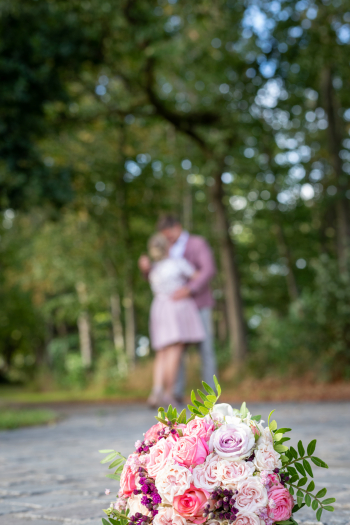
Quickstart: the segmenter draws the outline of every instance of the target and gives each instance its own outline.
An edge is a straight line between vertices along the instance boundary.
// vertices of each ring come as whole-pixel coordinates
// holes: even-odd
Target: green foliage
[[[316,440],[312,440],[308,445],[306,451],[303,444],[300,440],[297,445],[298,451],[292,447],[284,451],[284,457],[282,455],[283,469],[289,476],[289,480],[285,482],[289,490],[292,495],[296,494],[297,500],[297,504],[293,509],[293,513],[298,511],[305,505],[312,508],[316,513],[317,520],[320,521],[321,515],[323,510],[333,512],[334,508],[328,504],[336,502],[334,498],[329,498],[322,500],[328,491],[325,487],[314,494],[315,486],[315,482],[308,480],[308,476],[313,477],[313,473],[312,468],[308,460],[310,460],[317,466],[324,468],[328,468],[326,463],[313,455],[316,448]],[[307,488],[302,488],[307,484]]]
[[[57,418],[57,414],[54,411],[46,409],[31,409],[27,408],[23,409],[0,408],[0,430],[14,429],[22,427],[47,424],[55,422]]]
[[[108,469],[114,469],[116,466],[116,470],[111,474],[107,474],[106,477],[114,480],[119,481],[126,459],[125,457],[115,450],[111,449],[112,450],[101,450],[98,452],[108,455],[100,462],[101,464],[110,463]]]
[[[206,383],[202,380],[203,389],[204,387],[205,392],[198,390],[198,394],[201,401],[197,401],[196,394],[192,389],[191,396],[191,400],[194,405],[188,405],[188,408],[195,418],[195,416],[203,417],[208,414],[215,404],[219,398],[221,394],[221,388],[217,380],[216,376],[213,377],[216,390],[216,392]]]

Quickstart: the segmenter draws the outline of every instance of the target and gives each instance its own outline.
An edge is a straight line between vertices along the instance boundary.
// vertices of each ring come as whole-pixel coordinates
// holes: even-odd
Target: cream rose
[[[142,506],[141,500],[142,494],[136,495],[132,493],[128,500],[127,507],[130,511],[130,516],[134,516],[136,513],[140,513],[144,515],[151,516],[151,511],[149,511],[143,504]]]
[[[269,428],[269,427],[264,428],[261,424],[257,426],[261,434],[257,442],[258,447],[259,446],[263,444],[269,444],[273,445],[273,441],[272,434]]]
[[[245,511],[241,511],[236,515],[235,525],[260,525],[265,523],[255,514],[250,512]]]
[[[238,483],[244,480],[253,475],[255,468],[252,462],[247,462],[242,460],[238,461],[233,461],[225,460],[221,459],[218,463],[217,468],[217,478],[224,487],[230,489],[234,489],[237,487]]]
[[[191,473],[189,469],[172,461],[173,462],[167,464],[164,468],[159,471],[156,477],[155,482],[156,487],[164,503],[172,504],[174,497],[178,495],[182,495],[191,485],[192,477]]]
[[[238,493],[236,497],[236,501],[235,505],[238,510],[242,511],[258,513],[260,509],[266,507],[268,500],[267,490],[262,484],[259,477],[251,477],[239,483],[237,487]]]
[[[281,458],[280,460],[280,454],[274,450],[273,445],[269,443],[264,443],[259,445],[255,452],[255,457],[253,462],[257,470],[262,471],[272,471],[276,468],[282,468]]]
[[[205,463],[194,468],[193,471],[193,484],[198,488],[204,489],[210,492],[214,490],[214,488],[220,484],[218,478],[217,470],[220,457],[212,453],[206,459]]]
[[[155,525],[186,525],[186,519],[181,516],[171,507],[160,507],[158,513],[154,518],[152,523]]]

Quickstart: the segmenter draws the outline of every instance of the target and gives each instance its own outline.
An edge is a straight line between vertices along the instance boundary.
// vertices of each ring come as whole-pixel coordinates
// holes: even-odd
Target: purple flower
[[[255,444],[255,439],[251,429],[237,418],[237,422],[223,425],[213,432],[210,438],[209,447],[210,452],[214,451],[222,458],[236,461],[249,457]]]

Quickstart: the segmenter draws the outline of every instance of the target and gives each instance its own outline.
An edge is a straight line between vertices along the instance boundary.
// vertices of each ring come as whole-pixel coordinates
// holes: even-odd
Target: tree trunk
[[[275,232],[276,233],[278,250],[281,257],[283,257],[286,261],[288,272],[286,276],[287,287],[289,296],[291,301],[295,301],[299,298],[299,294],[293,269],[293,264],[291,254],[285,239],[284,232],[282,226],[278,220],[277,220],[274,226]]]
[[[82,360],[82,362],[85,367],[90,367],[92,362],[92,353],[90,324],[88,312],[84,311],[79,314],[78,320],[78,325],[80,345],[80,349]]]
[[[126,354],[128,359],[131,363],[135,362],[135,349],[136,345],[135,336],[135,319],[134,308],[133,291],[130,284],[126,284],[125,290],[125,294],[123,304],[125,311],[125,342]]]
[[[215,207],[217,233],[219,245],[221,263],[224,277],[224,290],[227,313],[230,348],[237,363],[243,362],[247,354],[248,349],[245,325],[244,320],[239,278],[235,257],[235,248],[229,236],[229,228],[223,201],[223,194],[221,178],[221,174],[219,171],[215,178],[215,182],[212,193],[212,201]]]
[[[120,299],[119,294],[113,293],[110,298],[112,320],[113,338],[115,350],[117,355],[118,367],[122,376],[127,373],[127,363],[126,356],[124,351],[125,345],[124,337],[123,328],[121,321],[121,314]]]
[[[331,160],[335,174],[338,193],[335,206],[337,226],[337,250],[340,272],[345,275],[347,271],[347,262],[350,243],[349,206],[345,194],[347,186],[347,180],[345,175],[342,170],[342,163],[339,155],[341,140],[340,123],[337,118],[337,111],[332,80],[332,71],[330,66],[327,66],[323,69],[321,78],[323,102],[328,118],[328,143]]]
[[[91,330],[89,316],[88,312],[84,308],[86,307],[87,299],[87,295],[86,286],[84,282],[79,282],[76,284],[76,288],[79,300],[82,310],[78,318],[78,322],[77,322],[79,334],[80,348],[82,362],[85,367],[90,367],[92,362],[92,353],[91,334]]]

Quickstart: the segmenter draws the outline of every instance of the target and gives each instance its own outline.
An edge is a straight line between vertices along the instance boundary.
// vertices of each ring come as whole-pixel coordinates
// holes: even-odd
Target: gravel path
[[[152,412],[140,405],[98,407],[94,406],[65,409],[66,419],[53,426],[22,429],[0,433],[0,525],[59,525],[63,524],[84,525],[101,525],[102,509],[107,507],[112,498],[104,495],[105,488],[111,488],[112,494],[117,492],[117,483],[105,478],[106,466],[99,463],[101,459],[98,449],[115,448],[125,455],[132,451],[134,443],[154,421]],[[327,525],[350,524],[350,457],[348,446],[350,431],[350,403],[284,404],[271,405],[267,403],[249,406],[252,413],[262,415],[265,420],[271,408],[276,408],[275,416],[280,427],[287,426],[293,429],[292,445],[302,438],[306,445],[314,437],[318,438],[317,455],[329,464],[329,470],[315,468],[316,486],[328,488],[329,497],[333,496],[337,498],[335,513],[324,512],[322,519]],[[295,516],[306,525],[316,521],[310,509],[304,509]]]

